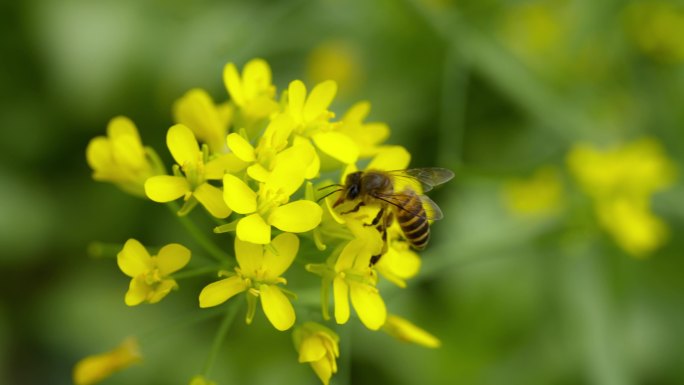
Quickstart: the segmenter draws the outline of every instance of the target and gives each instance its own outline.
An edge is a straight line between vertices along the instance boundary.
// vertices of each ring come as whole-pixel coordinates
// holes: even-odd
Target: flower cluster
[[[404,319],[389,315],[377,285],[380,275],[401,288],[420,270],[420,260],[398,223],[381,218],[383,206],[373,202],[340,199],[346,176],[359,170],[358,164],[368,165],[363,170],[402,170],[408,167],[411,155],[402,147],[382,144],[390,134],[386,124],[365,121],[371,109],[368,102],[356,103],[339,120],[330,108],[337,91],[335,81],[324,81],[309,89],[301,80],[293,80],[279,95],[273,84],[270,67],[264,60],[256,59],[247,63],[241,72],[232,62],[225,66],[223,77],[229,100],[218,104],[202,89],[192,89],[174,104],[175,123],[167,131],[166,144],[175,163],[168,174],[152,149],[143,147],[135,127],[128,118],[116,118],[110,123],[109,138],[95,138],[88,147],[87,156],[96,180],[112,182],[127,191],[160,203],[168,203],[186,225],[196,226],[186,215],[200,206],[215,220],[214,237],[233,236],[234,249],[215,252],[217,245],[207,246],[213,239],[202,234],[198,243],[221,263],[214,271],[221,279],[208,283],[199,294],[199,308],[206,308],[228,303],[231,311],[244,302],[232,299],[237,296],[246,298],[246,322],[251,324],[259,304],[269,322],[279,331],[292,330],[300,362],[309,363],[325,385],[337,370],[338,338],[333,330],[309,319],[299,320],[299,309],[310,304],[298,304],[297,293],[287,288],[287,272],[293,265],[321,277],[321,313],[324,321],[330,321],[329,302],[333,298],[335,323],[342,325],[350,321],[352,307],[362,323],[370,330],[382,330],[403,341],[412,341],[428,347],[438,347],[437,339]],[[178,244],[164,245],[154,257],[136,240],[130,239],[118,255],[119,268],[132,279],[124,301],[130,306],[158,302],[178,286],[177,277],[197,275],[191,271],[176,273],[189,263],[191,251]],[[307,263],[293,264],[306,248]],[[209,381],[204,373],[194,378],[194,383]],[[379,218],[385,227],[381,232],[376,224]],[[197,269],[203,274],[212,269],[205,266]],[[410,186],[419,194],[421,186]],[[203,232],[194,227],[193,236]]]

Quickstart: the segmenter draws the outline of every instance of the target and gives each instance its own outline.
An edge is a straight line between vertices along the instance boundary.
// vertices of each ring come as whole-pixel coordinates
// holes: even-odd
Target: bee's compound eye
[[[359,190],[358,185],[352,185],[349,187],[348,194],[349,199],[354,199],[358,196],[359,192]]]

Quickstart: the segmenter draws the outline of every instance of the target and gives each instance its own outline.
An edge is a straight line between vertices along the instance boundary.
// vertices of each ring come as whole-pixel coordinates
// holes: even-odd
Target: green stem
[[[226,335],[232,324],[238,311],[242,306],[244,296],[240,296],[239,300],[236,298],[228,307],[226,311],[225,316],[218,330],[213,342],[202,373],[206,377],[208,377],[210,371],[220,350]]]
[[[167,206],[196,241],[208,254],[219,262],[224,263],[231,258],[228,254],[222,251],[214,242],[210,240],[202,230],[198,228],[194,222],[188,216],[178,216],[177,213],[179,209],[177,202],[169,202]]]
[[[185,279],[217,272],[222,269],[222,266],[216,265],[214,266],[201,267],[195,269],[184,271],[179,272],[171,275],[171,278],[177,280],[181,279]]]
[[[211,309],[200,312],[199,314],[194,310],[188,315],[176,320],[168,325],[160,326],[158,325],[146,332],[140,335],[139,339],[141,343],[154,340],[163,335],[168,334],[175,329],[178,329],[189,326],[194,324],[214,317],[219,315],[221,309]]]

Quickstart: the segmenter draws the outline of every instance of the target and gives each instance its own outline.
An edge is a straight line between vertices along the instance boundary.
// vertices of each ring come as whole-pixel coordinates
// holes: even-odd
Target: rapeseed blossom
[[[178,288],[175,280],[170,278],[171,274],[183,268],[189,262],[191,254],[190,250],[179,244],[170,244],[161,248],[156,256],[151,256],[139,241],[130,238],[125,244],[122,250],[117,256],[117,263],[122,272],[132,278],[127,292],[125,296],[125,303],[129,306],[135,306],[143,302],[152,304],[160,301],[173,289]]]
[[[155,168],[149,154],[143,146],[137,128],[131,120],[122,116],[112,118],[107,127],[107,137],[101,136],[92,139],[88,145],[86,152],[87,162],[93,170],[93,179],[113,183],[123,190],[132,194],[143,197],[145,196],[144,183],[151,176],[162,173],[162,171]]]
[[[404,289],[421,268],[420,257],[410,246],[399,225],[388,220],[384,231],[372,223],[383,207],[371,202],[361,208],[354,200],[337,205],[347,175],[360,170],[403,170],[409,166],[410,154],[401,146],[384,144],[391,131],[385,123],[366,120],[372,107],[365,101],[354,104],[338,119],[332,109],[338,86],[333,80],[322,80],[311,89],[300,80],[294,80],[278,95],[267,61],[256,59],[249,61],[241,71],[231,62],[224,67],[223,78],[229,100],[213,100],[205,90],[193,89],[180,97],[173,107],[174,123],[167,131],[166,144],[175,162],[168,175],[153,149],[143,147],[134,125],[125,118],[115,118],[108,129],[109,137],[95,138],[86,152],[95,179],[112,182],[132,194],[143,195],[156,202],[167,203],[183,198],[183,207],[169,205],[201,249],[192,253],[216,259],[209,265],[201,258],[193,258],[193,268],[179,271],[189,263],[191,250],[178,244],[163,245],[154,257],[134,238],[127,241],[116,258],[120,269],[131,278],[124,300],[128,306],[158,302],[178,286],[179,279],[213,273],[221,279],[207,282],[198,295],[199,308],[226,308],[225,319],[217,333],[214,347],[219,346],[242,303],[246,303],[245,322],[251,324],[260,305],[268,321],[279,331],[292,330],[300,362],[309,364],[325,385],[337,371],[339,336],[327,327],[311,321],[311,313],[296,298],[303,285],[287,285],[292,270],[320,275],[321,311],[326,322],[330,320],[329,297],[333,296],[335,324],[344,325],[352,319],[352,310],[369,330],[383,330],[399,338],[432,347],[439,345],[433,337],[406,321],[390,316],[377,284],[383,278]],[[188,214],[199,203],[211,215],[214,229],[201,229]],[[205,371],[192,378],[192,384],[209,384],[208,374],[218,349],[212,348]],[[408,187],[421,194],[421,185],[396,179],[393,187],[398,191]],[[227,233],[235,238],[229,243],[220,240]],[[232,298],[244,294],[245,302]],[[105,373],[104,368],[90,371]]]
[[[307,322],[294,330],[293,335],[294,344],[299,356],[299,363],[309,363],[316,374],[323,383],[323,384],[328,385],[333,374],[337,372],[337,364],[336,359],[340,356],[339,347],[339,336],[334,332],[325,326],[312,322]]]

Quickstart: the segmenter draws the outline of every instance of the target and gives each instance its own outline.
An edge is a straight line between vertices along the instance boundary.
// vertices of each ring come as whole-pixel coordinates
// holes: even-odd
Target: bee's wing
[[[399,210],[409,213],[414,216],[418,216],[424,219],[431,220],[439,220],[443,218],[443,214],[438,205],[427,196],[413,193],[418,197],[421,202],[425,214],[418,214],[410,211],[405,208],[406,200],[404,197],[407,194],[397,193],[391,194],[377,194],[372,196],[394,206]]]
[[[431,191],[433,187],[444,183],[450,180],[454,177],[454,173],[450,169],[435,167],[431,167],[427,168],[416,168],[404,170],[398,170],[388,171],[386,172],[394,177],[410,179],[419,183],[423,192]]]
[[[419,195],[419,197],[425,210],[427,219],[430,220],[439,220],[443,218],[443,214],[441,210],[437,204],[426,195]]]

